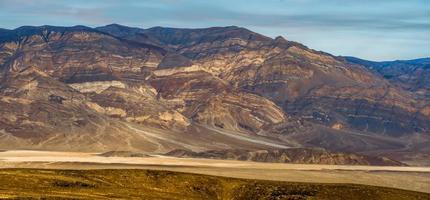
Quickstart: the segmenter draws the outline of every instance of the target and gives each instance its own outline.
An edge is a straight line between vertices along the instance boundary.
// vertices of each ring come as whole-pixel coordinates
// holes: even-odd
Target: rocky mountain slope
[[[426,58],[411,60],[404,60],[392,61],[378,62],[370,61],[352,57],[344,57],[349,62],[354,63],[362,65],[379,74],[390,81],[393,84],[404,89],[415,93],[420,96],[427,98],[430,98],[430,58]]]
[[[164,108],[156,111],[159,102],[146,102],[146,106],[151,107],[143,110],[150,113],[154,110],[152,117],[149,113],[147,121],[141,122],[127,116],[127,112],[118,107],[111,107],[105,104],[116,100],[107,97],[106,102],[102,101],[103,97],[98,98],[99,104],[93,100],[95,94],[82,93],[66,84],[54,79],[36,67],[29,67],[18,71],[8,71],[1,80],[0,95],[0,144],[2,149],[41,149],[50,150],[54,149],[66,151],[101,151],[121,149],[138,150],[150,152],[164,152],[176,148],[199,149],[218,149],[227,146],[246,147],[252,149],[269,148],[276,144],[270,142],[266,144],[250,142],[228,137],[220,137],[218,133],[209,130],[204,127],[199,128],[187,125],[183,125],[181,121],[174,118],[176,112]],[[135,94],[126,90],[117,92],[113,98],[118,98],[122,94],[128,99],[123,106],[128,107]],[[138,112],[140,107],[136,106],[131,112]],[[118,89],[114,87],[109,87],[108,91]],[[207,134],[198,136],[201,132]],[[215,141],[211,145],[208,141]]]
[[[159,44],[169,51],[187,58],[187,65],[164,67],[154,71],[157,78],[151,83],[155,88],[166,93],[158,77],[162,76],[164,80],[170,80],[174,77],[201,73],[220,79],[237,91],[256,94],[273,102],[282,109],[289,120],[273,124],[259,133],[270,134],[275,132],[282,136],[282,141],[296,141],[301,144],[328,148],[345,151],[365,151],[379,149],[402,149],[419,140],[428,142],[429,116],[429,103],[408,91],[397,87],[385,79],[362,66],[347,62],[342,58],[335,57],[325,53],[315,51],[295,42],[289,41],[281,37],[272,39],[239,27],[218,27],[206,29],[179,29],[155,27],[150,29],[139,29],[138,35],[144,35],[152,40],[157,39]],[[142,40],[135,37],[120,35],[116,31],[128,32],[126,26],[111,25],[97,29],[141,44]],[[174,98],[165,94],[164,98]]]
[[[164,152],[178,148],[194,150],[227,149],[237,147],[241,149],[259,149],[297,147],[319,147],[337,151],[358,152],[420,152],[425,154],[430,151],[427,147],[430,140],[430,102],[420,97],[415,91],[399,86],[360,64],[353,64],[343,58],[316,51],[298,43],[279,37],[273,39],[239,27],[217,27],[201,29],[183,29],[156,27],[148,29],[134,28],[114,24],[103,27],[93,28],[80,26],[70,27],[21,27],[14,30],[0,30],[0,88],[2,101],[0,127],[4,137],[28,147],[55,149],[74,138],[84,141],[86,148],[100,150],[133,150],[138,149],[153,152]],[[32,116],[33,112],[37,113],[43,104],[47,107],[48,117]],[[104,139],[85,140],[84,135],[95,134]],[[57,145],[45,145],[46,138],[59,138],[47,140]],[[38,122],[23,126],[25,120]],[[126,143],[113,145],[118,140]]]

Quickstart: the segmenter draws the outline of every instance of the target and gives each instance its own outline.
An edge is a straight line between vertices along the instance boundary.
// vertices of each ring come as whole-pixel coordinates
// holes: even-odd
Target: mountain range
[[[103,151],[120,150],[164,153],[177,149],[193,151],[220,151],[241,149],[247,151],[295,148],[322,148],[330,151],[387,157],[413,164],[429,164],[430,150],[430,58],[406,61],[374,62],[351,57],[336,56],[309,48],[304,45],[281,37],[271,38],[237,26],[187,29],[156,27],[144,29],[112,24],[95,28],[82,26],[66,27],[44,26],[25,26],[12,30],[0,29],[0,148],[5,149],[34,149],[76,151]]]

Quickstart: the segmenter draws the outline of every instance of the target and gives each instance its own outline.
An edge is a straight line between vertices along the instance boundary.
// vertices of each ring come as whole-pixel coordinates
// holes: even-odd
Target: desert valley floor
[[[245,161],[219,160],[190,158],[178,158],[159,155],[151,155],[147,157],[103,157],[96,153],[65,152],[43,151],[34,151],[23,150],[19,151],[4,151],[0,152],[0,171],[0,176],[4,175],[9,173],[7,168],[28,168],[70,170],[121,169],[135,169],[158,170],[190,173],[228,177],[250,179],[296,182],[319,183],[347,183],[386,187],[428,193],[430,193],[430,167],[401,167],[379,166],[361,166],[327,165],[291,164],[271,163],[264,163]]]

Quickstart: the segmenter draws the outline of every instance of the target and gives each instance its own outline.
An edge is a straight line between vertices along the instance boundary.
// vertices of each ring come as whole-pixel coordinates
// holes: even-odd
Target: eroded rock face
[[[230,94],[211,97],[211,100],[203,106],[199,106],[199,110],[194,115],[192,119],[197,122],[231,130],[247,130],[256,133],[263,129],[266,126],[273,124],[279,123],[284,121],[286,117],[281,109],[272,102],[268,100],[255,95],[243,93],[239,93],[234,95]]]
[[[57,80],[35,67],[29,67],[19,71],[8,71],[6,75],[0,78],[0,146],[4,149],[32,149],[74,151],[108,151],[114,149],[162,153],[177,148],[184,148],[197,150],[212,149],[221,149],[227,146],[254,148],[261,148],[267,146],[232,138],[221,138],[204,127],[197,129],[190,124],[189,119],[176,111],[164,106],[154,99],[155,93],[154,89],[149,87],[133,87],[119,88],[111,87],[99,94],[95,93],[82,93]],[[123,101],[120,105],[116,99]],[[97,103],[91,100],[96,97]]]
[[[74,137],[82,134],[82,138],[88,133],[92,132],[96,133],[99,125],[101,126],[110,120],[102,116],[99,116],[90,111],[85,104],[85,96],[73,89],[53,79],[39,69],[34,67],[30,67],[17,71],[9,71],[7,77],[1,80],[2,83],[0,91],[1,97],[1,118],[0,122],[2,131],[5,137],[20,143],[20,139],[26,139],[30,143],[40,144],[45,143],[48,138],[67,135]],[[26,146],[22,144],[20,146]]]
[[[287,118],[282,109],[269,100],[260,96],[235,90],[224,81],[206,72],[198,71],[197,72],[177,73],[168,76],[154,77],[151,83],[159,91],[161,96],[167,100],[181,99],[185,103],[181,105],[177,105],[177,109],[183,113],[187,117],[198,123],[230,130],[243,131],[248,131],[254,133],[258,132],[266,126],[282,122]]]
[[[185,127],[189,125],[189,120],[178,112],[172,109],[168,102],[161,99],[157,99],[157,91],[149,85],[128,85],[124,88],[118,87],[111,87],[99,93],[93,93],[89,95],[93,102],[103,109],[100,111],[112,117],[119,118],[124,120],[141,124],[146,124],[164,127],[165,128],[172,128],[172,126],[180,126]],[[118,112],[111,112],[116,111]]]

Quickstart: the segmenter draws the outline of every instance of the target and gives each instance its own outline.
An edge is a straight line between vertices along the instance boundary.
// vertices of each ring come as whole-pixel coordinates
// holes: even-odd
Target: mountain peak
[[[125,26],[120,24],[114,23],[110,24],[104,26],[106,27],[127,27]]]
[[[244,40],[263,41],[267,42],[273,40],[270,38],[265,36],[251,31],[245,28],[234,26],[229,26],[225,27],[220,27],[198,28],[193,29],[185,28],[175,28],[153,27],[145,30],[144,32],[149,35],[157,39],[161,42],[167,45],[183,45],[192,44],[198,42],[210,42],[228,39],[235,38]]]
[[[113,28],[118,29],[122,29],[131,30],[136,29],[143,30],[143,29],[136,27],[132,27],[128,26],[115,23],[111,23],[113,24],[109,24],[104,26],[97,27],[94,29],[105,29],[109,28],[111,29]]]
[[[275,41],[280,42],[288,42],[285,38],[281,36],[277,36],[275,39]]]
[[[24,37],[34,35],[48,35],[52,32],[66,33],[67,32],[95,32],[103,34],[106,34],[94,29],[86,26],[80,25],[73,26],[69,27],[61,26],[41,25],[43,26],[22,26],[12,30],[6,31],[0,31],[0,33],[3,32],[1,39],[0,37],[0,42],[17,41],[21,39]]]
[[[66,31],[70,31],[89,30],[93,30],[92,28],[85,26],[81,25],[69,26],[71,27],[63,26],[57,26],[47,25],[43,25],[41,26],[22,26],[15,29],[13,31],[19,32],[23,32],[23,33],[27,32],[36,31],[46,30],[51,31],[62,31],[60,32]]]

